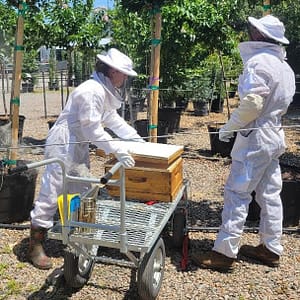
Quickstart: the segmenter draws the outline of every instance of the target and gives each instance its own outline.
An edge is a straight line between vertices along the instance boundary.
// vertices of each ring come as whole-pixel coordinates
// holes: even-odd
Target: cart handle
[[[8,174],[10,175],[23,172],[28,170],[46,165],[53,163],[58,163],[61,167],[64,174],[65,174],[65,167],[64,163],[61,159],[55,158],[51,158],[37,162],[30,162],[30,163],[19,166],[9,169],[8,170]]]
[[[114,166],[110,167],[112,168],[110,169],[100,178],[100,182],[103,184],[107,184],[107,182],[111,179],[114,174],[122,165],[120,162],[117,162]]]

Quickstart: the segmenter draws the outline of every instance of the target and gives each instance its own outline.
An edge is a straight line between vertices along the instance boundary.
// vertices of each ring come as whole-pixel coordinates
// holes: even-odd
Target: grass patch
[[[15,295],[19,295],[22,289],[21,290],[21,285],[16,280],[12,279],[10,279],[7,283],[5,289],[4,287],[4,291],[1,292],[0,296],[0,300],[3,300],[7,298],[7,296]]]
[[[5,244],[0,251],[0,254],[11,254],[12,250],[12,249],[9,244]]]
[[[8,267],[8,264],[2,263],[0,263],[0,276],[2,276],[5,272]]]

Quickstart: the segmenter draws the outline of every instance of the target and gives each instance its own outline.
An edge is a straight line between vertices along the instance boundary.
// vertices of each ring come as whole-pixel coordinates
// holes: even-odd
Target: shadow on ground
[[[44,244],[44,247],[45,251],[49,257],[63,257],[63,252],[64,246],[61,241],[47,239]],[[17,259],[21,262],[28,262],[27,255],[28,250],[29,246],[29,237],[22,240],[13,247],[13,252]]]
[[[44,147],[45,143],[46,143],[46,139],[36,139],[32,137],[23,137],[22,139],[22,143],[26,145],[31,145]]]

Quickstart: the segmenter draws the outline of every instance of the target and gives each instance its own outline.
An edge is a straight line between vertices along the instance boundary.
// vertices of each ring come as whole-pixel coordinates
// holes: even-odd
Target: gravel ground
[[[285,232],[282,239],[284,250],[280,267],[275,269],[241,258],[235,271],[229,274],[197,268],[189,259],[186,271],[181,270],[180,264],[182,256],[180,251],[173,249],[167,243],[167,252],[163,283],[157,299],[240,299],[299,299],[300,291],[300,250],[299,227],[291,227]],[[66,287],[60,277],[54,277],[63,267],[63,246],[60,241],[48,240],[46,246],[48,253],[53,259],[54,264],[53,269],[46,271],[36,269],[26,261],[26,253],[28,246],[28,222],[16,225],[25,227],[25,229],[0,227],[0,299],[109,299],[138,299],[134,270],[114,265],[97,264],[88,283],[81,290],[73,290]],[[212,113],[204,117],[194,116],[190,105],[182,116],[179,133],[168,138],[168,143],[185,146],[184,159],[184,177],[190,181],[190,206],[189,223],[192,228],[196,226],[202,230],[190,230],[189,235],[189,251],[205,251],[210,249],[216,236],[216,229],[220,224],[220,215],[222,207],[223,186],[229,171],[230,161],[210,155],[210,145],[206,122],[213,121],[224,121],[228,118],[225,113],[221,114]],[[43,159],[43,149],[35,146],[43,143],[48,131],[47,120],[61,112],[61,100],[59,92],[48,92],[46,100],[46,115],[43,94],[35,93],[21,95],[20,113],[26,117],[23,132],[24,144],[33,146],[20,149],[18,158],[39,161]],[[297,167],[300,165],[299,128],[286,129],[288,149],[282,160]],[[103,174],[103,158],[97,157],[91,150],[91,173],[96,176]],[[300,109],[291,109],[284,121],[284,125],[300,125]],[[255,230],[249,230],[243,234],[241,243],[258,244],[258,235]],[[40,170],[36,188],[36,193],[39,189]],[[235,106],[235,100],[230,100],[231,108]],[[143,118],[145,113],[140,113],[139,118]],[[247,224],[251,226],[258,224]]]

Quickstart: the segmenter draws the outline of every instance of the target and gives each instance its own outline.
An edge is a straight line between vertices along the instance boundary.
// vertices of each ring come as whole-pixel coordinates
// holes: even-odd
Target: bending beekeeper
[[[250,41],[241,43],[239,47],[244,66],[243,73],[240,77],[238,90],[241,101],[239,106],[232,114],[229,120],[219,131],[219,139],[227,143],[233,135],[234,131],[238,132],[231,154],[232,158],[231,170],[225,186],[224,197],[224,206],[222,214],[222,224],[211,252],[203,254],[195,253],[192,256],[193,261],[201,267],[224,270],[232,270],[235,264],[238,253],[242,255],[259,261],[271,267],[277,267],[283,250],[281,242],[283,214],[280,194],[282,186],[281,170],[279,164],[279,156],[283,154],[285,150],[284,132],[281,126],[281,118],[286,112],[295,92],[295,76],[292,70],[286,62],[285,50],[280,44],[290,44],[284,35],[285,31],[283,23],[277,18],[271,15],[258,19],[249,16],[248,20]],[[252,191],[256,191],[256,200],[261,208],[259,231],[260,238],[258,246],[244,245],[239,249],[240,239],[247,216]]]
[[[57,157],[64,161],[66,165],[66,170],[68,174],[84,176],[88,174],[89,168],[89,141],[99,148],[103,149],[106,154],[113,153],[125,168],[134,167],[134,160],[126,148],[126,141],[114,140],[110,134],[104,130],[104,126],[110,129],[121,139],[128,140],[143,141],[134,128],[127,124],[125,120],[119,116],[116,110],[120,108],[122,100],[117,90],[122,87],[128,76],[138,76],[133,69],[132,60],[115,48],[111,48],[106,55],[97,55],[98,61],[92,78],[82,83],[71,93],[66,105],[48,134],[45,152],[45,158]],[[41,181],[41,190],[35,201],[34,208],[31,212],[31,227],[28,257],[35,267],[42,269],[48,269],[52,267],[51,259],[45,254],[42,243],[45,239],[47,230],[53,226],[53,217],[57,209],[57,198],[62,192],[62,173],[58,164],[47,165]],[[68,193],[81,193],[88,189],[89,185],[75,183],[68,186]]]

